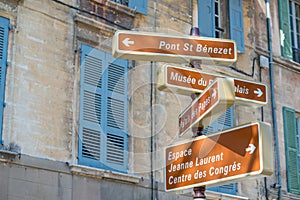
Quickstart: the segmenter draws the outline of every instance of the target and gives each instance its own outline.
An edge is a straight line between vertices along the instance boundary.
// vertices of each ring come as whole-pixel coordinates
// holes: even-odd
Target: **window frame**
[[[221,9],[221,5],[220,0],[215,0],[215,7],[214,11],[215,9],[215,14],[214,18],[215,22],[215,37],[218,38],[222,38],[224,30],[222,27],[222,22],[221,18],[222,20],[221,12],[222,14]]]

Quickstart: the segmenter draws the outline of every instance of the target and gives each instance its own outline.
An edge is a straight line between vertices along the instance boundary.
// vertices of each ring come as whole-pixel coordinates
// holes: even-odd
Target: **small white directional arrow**
[[[215,100],[217,93],[216,88],[215,90],[214,88],[212,95],[212,96]]]
[[[261,97],[263,94],[263,93],[258,87],[257,90],[254,90],[254,94],[257,94],[257,97]]]
[[[256,148],[253,144],[249,144],[249,146],[244,150],[247,152],[249,152],[249,154],[253,154],[253,152],[254,152]]]
[[[122,42],[126,47],[130,47],[129,46],[134,44],[134,41],[131,41],[130,38],[125,38]]]

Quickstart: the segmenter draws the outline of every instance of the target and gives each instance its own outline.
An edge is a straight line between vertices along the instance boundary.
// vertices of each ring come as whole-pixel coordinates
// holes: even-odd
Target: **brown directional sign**
[[[205,73],[196,69],[173,66],[169,64],[162,66],[158,74],[158,89],[163,90],[170,91],[169,89],[173,89],[171,91],[176,91],[182,94],[201,93],[212,81],[218,77],[224,77],[224,76]],[[240,104],[255,105],[262,106],[267,104],[267,89],[266,85],[259,83],[234,78],[235,94],[236,98],[236,102]]]
[[[237,51],[235,41],[222,39],[191,36],[171,36],[171,35],[146,32],[122,31],[117,31],[114,36],[113,41],[113,53],[114,57],[126,59],[139,60],[170,62],[175,63],[173,62],[186,63],[191,59],[196,60],[205,60],[218,62],[232,63],[236,61],[237,57]]]
[[[234,104],[235,99],[234,94],[233,83],[233,79],[217,78],[207,89],[186,108],[179,116],[179,136],[181,136],[185,133],[191,128],[200,126],[205,127],[207,126],[225,112],[228,108]]]
[[[271,175],[273,171],[272,135],[270,125],[262,122],[258,122],[250,124],[244,125],[228,130],[208,136],[202,136],[165,148],[165,158],[166,164],[164,169],[165,179],[165,187],[166,191],[179,190],[198,186],[207,185],[213,186],[236,181],[251,176]]]

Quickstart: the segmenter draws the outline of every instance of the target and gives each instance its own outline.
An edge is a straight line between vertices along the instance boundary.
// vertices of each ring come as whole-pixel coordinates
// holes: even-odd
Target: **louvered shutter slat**
[[[107,148],[108,154],[107,158],[108,162],[112,162],[112,163],[120,165],[124,165],[125,159],[124,151],[125,149],[125,141],[124,137],[112,134],[108,134],[107,138],[108,142],[108,146]]]
[[[85,128],[84,127],[83,134],[83,155],[84,157],[97,160],[100,160],[100,153],[101,155],[100,148],[100,132],[93,130]]]
[[[99,94],[95,94],[91,92],[87,91],[84,91],[83,93],[84,98],[83,107],[83,119],[87,121],[99,124],[101,123],[101,117],[100,119],[101,113],[101,95]]]
[[[108,88],[110,91],[125,95],[124,93],[126,90],[125,91],[126,85],[125,74],[126,72],[124,68],[124,66],[122,66],[114,64],[110,64],[109,66],[108,73],[108,80],[109,78],[108,84]]]
[[[124,130],[125,128],[125,118],[124,120],[125,103],[122,101],[111,98],[108,98],[108,106],[107,121],[107,125],[111,127],[118,128]]]

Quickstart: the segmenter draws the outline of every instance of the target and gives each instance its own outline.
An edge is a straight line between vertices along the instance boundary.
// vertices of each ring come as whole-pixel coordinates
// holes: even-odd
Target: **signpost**
[[[235,41],[215,38],[210,38],[195,36],[173,36],[165,34],[152,33],[148,32],[121,31],[117,31],[114,36],[113,41],[113,53],[114,57],[125,59],[155,61],[178,63],[186,63],[190,60],[200,60],[213,61],[217,63],[232,63],[236,61],[237,57],[237,50]]]
[[[166,191],[180,190],[195,187],[198,194],[194,198],[204,198],[205,185],[218,185],[243,179],[250,176],[271,175],[273,170],[272,135],[270,125],[262,122],[258,122],[237,127],[207,136],[202,136],[165,148],[165,187]],[[166,65],[159,71],[157,84],[159,90],[172,89],[184,94],[201,93],[179,116],[179,135],[181,136],[194,127],[204,128],[226,111],[235,101],[249,105],[253,104],[262,106],[267,104],[267,89],[265,85],[244,80],[225,78],[219,75],[204,73],[197,70]],[[114,57],[125,59],[153,61],[186,63],[192,60],[200,60],[204,62],[212,62],[214,64],[232,63],[237,61],[237,50],[235,41],[213,38],[208,38],[196,36],[172,36],[164,34],[128,31],[117,31],[114,36],[112,45]]]
[[[219,185],[240,180],[245,178],[262,175],[271,175],[273,171],[272,134],[270,125],[262,122],[257,122],[234,128],[208,136],[202,136],[177,144],[170,146],[165,149],[165,155],[166,165],[164,170],[165,174],[165,187],[166,191],[178,190],[207,185]]]
[[[166,65],[162,66],[158,74],[158,79],[157,83],[158,85],[158,89],[163,90],[170,89],[174,90],[179,93],[184,94],[200,93],[214,80],[219,77],[223,77],[220,75],[216,75],[202,72],[196,69],[179,67],[170,65]],[[262,106],[267,104],[267,87],[263,84],[234,78],[234,85],[235,89],[236,102],[240,104],[255,105]]]
[[[229,107],[233,105],[235,100],[233,84],[233,80],[224,78],[217,78],[198,98],[194,99],[192,103],[179,115],[179,135],[181,136],[185,133],[191,128],[200,126],[201,127],[205,127],[207,126],[225,112]]]

